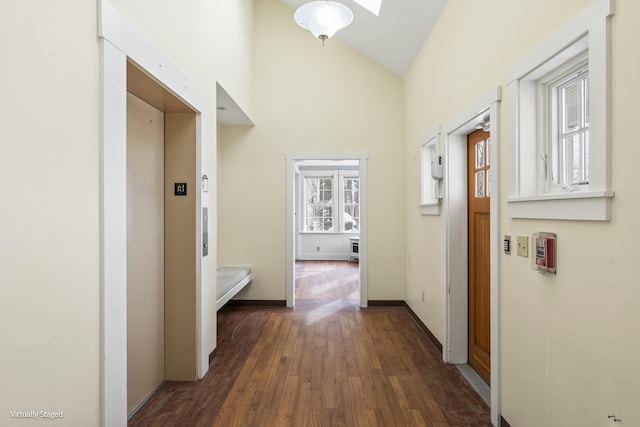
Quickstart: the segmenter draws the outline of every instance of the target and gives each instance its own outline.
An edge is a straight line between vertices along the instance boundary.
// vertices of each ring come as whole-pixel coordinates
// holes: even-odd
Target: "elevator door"
[[[164,135],[164,113],[128,92],[127,98],[127,308],[127,408],[130,415],[165,379],[164,341]]]

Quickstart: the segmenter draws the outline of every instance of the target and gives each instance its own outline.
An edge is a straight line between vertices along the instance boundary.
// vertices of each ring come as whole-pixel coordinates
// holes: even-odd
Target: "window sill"
[[[421,204],[420,207],[420,214],[423,215],[440,215],[440,203],[438,202],[432,202],[434,203]]]
[[[605,191],[603,192],[595,192],[563,193],[532,197],[514,197],[507,200],[509,216],[513,218],[573,220],[598,221],[610,221],[611,201],[615,192]]]

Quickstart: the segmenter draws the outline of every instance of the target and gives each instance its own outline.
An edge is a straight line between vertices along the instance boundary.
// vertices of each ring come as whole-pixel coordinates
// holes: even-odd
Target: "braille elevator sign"
[[[187,194],[187,183],[174,183],[174,195],[177,196],[186,196]]]

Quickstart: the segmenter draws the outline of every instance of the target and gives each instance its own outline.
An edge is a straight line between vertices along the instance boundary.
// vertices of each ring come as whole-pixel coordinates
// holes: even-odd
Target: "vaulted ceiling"
[[[382,0],[379,15],[375,15],[353,0],[337,0],[350,8],[354,14],[354,20],[350,26],[337,32],[335,36],[393,73],[401,77],[405,75],[445,7],[448,0]],[[220,85],[218,85],[218,106],[217,119],[218,123],[228,125],[252,125],[251,121]],[[314,0],[280,0],[291,8],[291,20],[296,9],[303,4]],[[327,43],[327,49],[331,43],[331,38]],[[309,31],[308,37],[314,37]],[[300,31],[307,32],[301,27]]]
[[[335,36],[397,75],[404,76],[445,7],[447,0],[383,0],[378,17],[371,13],[353,0],[337,0],[350,8],[354,14],[353,23],[345,29],[339,31]],[[294,10],[298,7],[313,0],[280,0],[292,9],[292,20]]]

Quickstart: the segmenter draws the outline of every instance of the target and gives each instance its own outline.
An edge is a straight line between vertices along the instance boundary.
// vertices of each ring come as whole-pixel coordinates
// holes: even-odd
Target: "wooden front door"
[[[469,313],[468,354],[469,363],[488,384],[490,381],[490,195],[491,191],[489,146],[490,142],[489,133],[482,130],[478,130],[468,135],[468,259],[469,263],[468,280]]]

